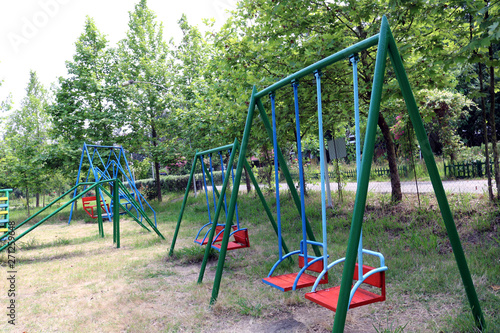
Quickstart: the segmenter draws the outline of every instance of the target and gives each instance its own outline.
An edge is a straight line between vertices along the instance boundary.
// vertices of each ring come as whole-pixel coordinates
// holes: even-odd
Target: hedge
[[[160,177],[160,181],[162,193],[169,192],[185,192],[189,178],[189,174],[186,175],[182,175],[176,176],[173,175],[163,176]],[[153,179],[135,180],[136,187],[141,190],[141,191],[148,201],[149,200],[156,198],[156,181]],[[215,186],[222,185],[222,178],[221,171],[216,171],[213,173]],[[198,190],[203,189],[203,175],[199,173],[195,175],[196,179],[196,185]],[[207,178],[207,186],[211,186],[210,178]],[[245,182],[245,176],[243,172],[241,182]],[[190,190],[194,190],[192,185]]]

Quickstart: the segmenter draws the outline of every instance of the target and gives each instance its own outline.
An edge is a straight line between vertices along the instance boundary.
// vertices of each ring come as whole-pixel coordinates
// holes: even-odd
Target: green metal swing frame
[[[368,49],[374,46],[378,47],[365,137],[360,179],[358,184],[350,232],[333,328],[332,332],[340,332],[344,330],[347,311],[349,306],[349,295],[353,279],[368,190],[370,172],[374,151],[374,146],[381,101],[386,62],[388,54],[398,82],[425,161],[452,248],[476,325],[482,330],[486,325],[464,253],[436,164],[403,63],[386,17],[382,16],[380,33],[344,49],[301,70],[258,92],[254,85],[251,96],[244,131],[241,144],[232,192],[228,209],[227,224],[231,224],[234,215],[242,173],[246,160],[246,155],[251,129],[256,107],[271,141],[272,133],[270,123],[261,99],[301,78],[325,67]],[[226,255],[229,233],[225,233],[220,251],[210,304],[214,303],[217,299]],[[282,171],[291,190],[295,187],[286,166]],[[278,146],[278,159],[281,165],[287,166]],[[204,264],[208,256],[208,246],[205,253]],[[200,275],[201,279],[205,267],[203,266]]]

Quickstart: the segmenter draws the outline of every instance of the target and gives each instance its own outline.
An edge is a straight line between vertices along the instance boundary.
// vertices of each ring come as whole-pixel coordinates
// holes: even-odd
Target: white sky
[[[0,101],[5,100],[8,94],[12,92],[16,108],[24,96],[29,77],[29,70],[35,70],[40,80],[48,89],[51,83],[56,82],[57,77],[67,75],[65,61],[71,60],[75,52],[74,44],[83,31],[86,14],[93,18],[98,29],[107,36],[111,46],[115,46],[118,41],[124,38],[128,27],[128,14],[140,0],[0,0],[0,80],[4,80],[0,88]],[[178,41],[181,33],[177,23],[183,13],[187,14],[188,22],[192,25],[196,25],[203,31],[202,18],[215,18],[217,28],[228,18],[227,10],[235,9],[237,0],[147,0],[148,6],[157,16],[157,20],[163,22],[165,40],[169,41],[171,37]]]

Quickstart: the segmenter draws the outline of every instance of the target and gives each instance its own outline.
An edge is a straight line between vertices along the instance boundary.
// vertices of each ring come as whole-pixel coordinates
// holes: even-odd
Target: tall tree
[[[47,92],[38,79],[36,72],[30,70],[30,78],[26,90],[26,94],[21,103],[21,108],[13,112],[10,116],[7,122],[5,140],[11,154],[10,159],[6,165],[12,185],[18,188],[23,188],[25,192],[26,202],[28,210],[28,216],[30,213],[30,196],[34,193],[38,193],[43,190],[43,187],[48,177],[48,173],[44,171],[44,157],[49,138],[48,134],[51,124],[48,116],[46,112],[47,102]]]
[[[184,14],[178,22],[183,35],[179,44],[174,46],[173,55],[175,59],[172,92],[175,97],[175,112],[171,116],[178,125],[178,133],[194,149],[204,149],[227,143],[224,126],[224,115],[216,111],[217,99],[211,100],[208,94],[214,75],[209,68],[213,55],[213,47],[205,40],[197,27],[189,24]],[[219,133],[223,135],[213,135]]]
[[[483,133],[485,148],[486,172],[488,179],[488,190],[490,199],[494,201],[492,186],[488,142],[492,143],[494,171],[494,175],[497,188],[497,198],[500,194],[500,174],[499,159],[497,147],[497,133],[496,124],[498,120],[496,115],[500,109],[495,101],[496,97],[495,84],[497,80],[500,61],[498,55],[500,36],[500,27],[499,23],[500,11],[500,1],[471,1],[458,1],[459,10],[455,16],[455,21],[467,24],[467,28],[464,32],[466,37],[461,45],[461,49],[456,53],[450,63],[465,63],[464,71],[468,85],[464,92],[476,99],[481,110],[482,128],[478,129]],[[476,68],[475,72],[470,70],[470,66]]]
[[[172,65],[167,44],[163,41],[163,25],[156,21],[156,16],[152,10],[148,8],[146,0],[141,0],[135,7],[134,11],[129,12],[129,28],[126,39],[119,42],[117,53],[120,63],[119,70],[122,78],[132,84],[124,89],[128,94],[127,122],[130,129],[126,145],[130,150],[146,154],[153,161],[156,183],[157,200],[162,201],[160,178],[160,164],[164,162],[165,152],[178,140],[175,132],[168,131],[168,118],[170,111],[169,104],[172,98],[169,77]]]
[[[85,23],[83,32],[75,43],[76,50],[72,61],[66,62],[67,72],[67,77],[61,77],[55,93],[55,101],[50,110],[59,137],[70,144],[75,153],[74,159],[78,159],[78,153],[84,142],[96,144],[110,145],[117,141],[117,134],[124,124],[124,119],[117,107],[116,98],[121,95],[122,90],[115,78],[110,74],[113,63],[113,53],[107,49],[108,42],[103,34],[97,28],[92,18],[87,17]]]

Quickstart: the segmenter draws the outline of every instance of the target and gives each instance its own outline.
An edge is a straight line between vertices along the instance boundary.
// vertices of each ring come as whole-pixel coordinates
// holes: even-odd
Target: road
[[[459,193],[476,193],[481,194],[487,192],[487,180],[454,180],[452,181],[443,181],[443,186],[446,192]],[[412,182],[401,182],[401,189],[402,193],[417,193],[417,186],[419,193],[426,193],[433,192],[433,188],[430,181],[418,181],[418,183]],[[391,186],[390,182],[370,182],[368,188],[370,192],[391,193]],[[347,183],[344,190],[352,191],[356,191],[357,183]],[[333,191],[337,189],[337,183],[331,183],[331,190]],[[314,189],[320,190],[319,184],[314,186]]]
[[[482,194],[487,192],[487,180],[454,180],[452,181],[443,181],[443,186],[446,192],[457,193],[471,193]],[[418,181],[418,183],[412,182],[401,182],[401,187],[402,193],[417,193],[417,185],[419,193],[426,193],[433,192],[433,188],[430,181]],[[387,193],[391,193],[391,186],[390,182],[370,182],[368,188],[370,192]],[[356,192],[357,183],[345,183],[344,190]],[[311,184],[307,184],[307,188],[310,189],[320,191],[320,183],[313,183]],[[332,192],[337,190],[337,183],[330,183]],[[282,183],[280,186],[280,190],[286,190],[288,186]],[[246,185],[240,185],[240,191],[246,191]],[[221,186],[216,186],[220,190]],[[266,185],[262,185],[263,188]]]

